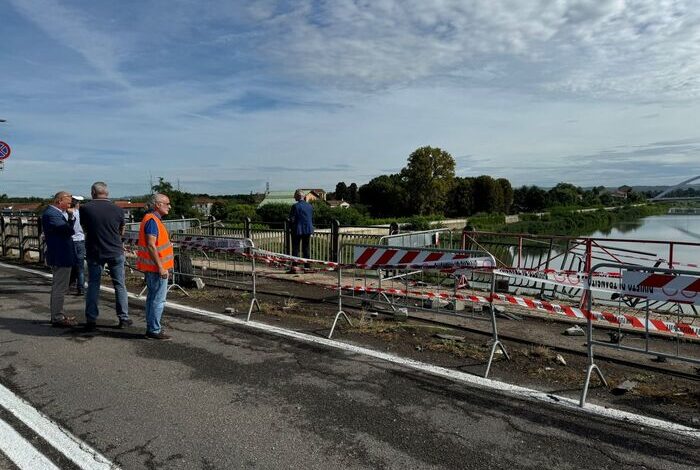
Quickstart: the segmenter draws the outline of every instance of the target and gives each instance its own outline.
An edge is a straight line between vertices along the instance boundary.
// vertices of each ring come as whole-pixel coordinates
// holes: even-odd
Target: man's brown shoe
[[[171,336],[168,335],[162,332],[158,332],[160,333],[146,333],[146,338],[164,341],[168,341],[172,340]]]
[[[77,323],[74,318],[70,318],[66,317],[61,320],[57,321],[52,321],[51,325],[53,326],[51,327],[62,328],[71,328],[77,325]]]

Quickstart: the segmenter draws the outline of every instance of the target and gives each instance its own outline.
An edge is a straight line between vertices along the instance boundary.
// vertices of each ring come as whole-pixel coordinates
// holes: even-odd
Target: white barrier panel
[[[643,271],[623,271],[622,286],[622,291],[624,295],[651,300],[671,301],[681,303],[700,304],[700,277],[645,272]]]

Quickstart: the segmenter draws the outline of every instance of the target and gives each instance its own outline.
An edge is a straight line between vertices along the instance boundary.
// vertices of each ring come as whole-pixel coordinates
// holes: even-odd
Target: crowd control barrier
[[[184,288],[195,284],[197,280],[222,287],[243,288],[250,291],[252,296],[248,310],[246,320],[249,321],[254,308],[260,311],[260,306],[257,296],[257,281],[255,247],[251,239],[243,238],[196,236],[174,233],[170,236],[173,244],[175,259],[175,267],[169,289],[177,288],[187,294]],[[130,268],[135,271],[138,232],[126,232],[123,238],[127,251],[127,257]]]
[[[493,307],[494,277],[491,272],[496,261],[490,253],[477,250],[447,250],[393,246],[344,244],[339,247],[338,260],[352,259],[352,263],[338,264],[337,272],[338,310],[328,335],[330,339],[341,317],[352,327],[352,322],[343,307],[347,303],[358,303],[364,307],[382,306],[391,311],[406,314],[410,311],[427,311],[434,313],[489,320],[491,324],[492,345],[484,377],[488,376],[495,353],[499,348],[506,358],[510,358],[498,335],[496,313]],[[485,286],[484,295],[461,293],[461,289],[468,287],[465,278],[474,270],[490,280]]]
[[[680,305],[693,306],[700,305],[700,270],[667,269],[658,267],[644,267],[637,265],[614,263],[598,263],[589,270],[589,279],[594,279],[594,274],[604,269],[614,269],[619,275],[619,287],[617,292],[620,305],[625,301],[636,301],[637,308],[644,311],[643,317],[624,314],[621,309],[615,314],[607,313],[607,321],[617,323],[620,328],[609,342],[594,339],[594,320],[600,319],[601,313],[593,311],[593,295],[588,295],[585,313],[587,320],[587,345],[588,365],[583,388],[580,399],[580,406],[584,407],[593,371],[597,374],[603,384],[607,388],[607,382],[599,366],[595,363],[594,346],[605,347],[691,363],[700,364],[700,346],[695,342],[684,341],[688,338],[697,338],[700,334],[700,327],[684,320],[696,316],[686,314],[683,309],[677,309],[675,321],[670,321],[666,315],[663,319],[650,308],[651,304],[659,302],[672,302]],[[643,334],[641,347],[622,344],[624,336],[620,327],[626,324],[631,324]],[[664,331],[667,338],[654,343],[650,341],[651,333],[659,330]],[[674,341],[671,346],[669,340]]]
[[[21,262],[29,262],[38,260],[43,263],[44,257],[44,248],[43,239],[41,231],[41,222],[39,218],[35,216],[0,216],[0,243],[1,255],[4,257],[13,257],[17,256]]]

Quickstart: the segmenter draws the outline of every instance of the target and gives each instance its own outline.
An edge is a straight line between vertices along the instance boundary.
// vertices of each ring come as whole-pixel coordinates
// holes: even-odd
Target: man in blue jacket
[[[42,226],[46,244],[46,264],[51,267],[53,275],[50,302],[51,322],[53,327],[71,327],[76,325],[75,317],[66,315],[63,310],[64,298],[68,291],[71,269],[75,262],[75,252],[73,240],[75,220],[71,206],[72,197],[70,193],[61,190],[54,197],[53,201],[45,210],[42,215]]]
[[[292,256],[299,257],[299,246],[301,243],[301,250],[303,258],[310,259],[310,238],[314,231],[313,222],[313,207],[305,200],[304,193],[300,190],[295,190],[294,197],[297,202],[293,205],[290,213],[292,241]],[[295,271],[293,267],[291,271]],[[308,267],[308,263],[305,265]]]

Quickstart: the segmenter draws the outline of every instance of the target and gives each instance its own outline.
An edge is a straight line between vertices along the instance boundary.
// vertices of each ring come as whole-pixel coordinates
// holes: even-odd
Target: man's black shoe
[[[97,327],[97,326],[95,322],[86,322],[85,326],[84,327],[84,331],[89,332],[91,332],[96,331]]]
[[[168,341],[172,340],[171,336],[168,335],[162,332],[158,332],[160,333],[146,333],[146,338],[164,341]]]
[[[133,320],[129,318],[125,319],[120,319],[117,327],[120,329],[123,329],[129,327],[133,325]]]

